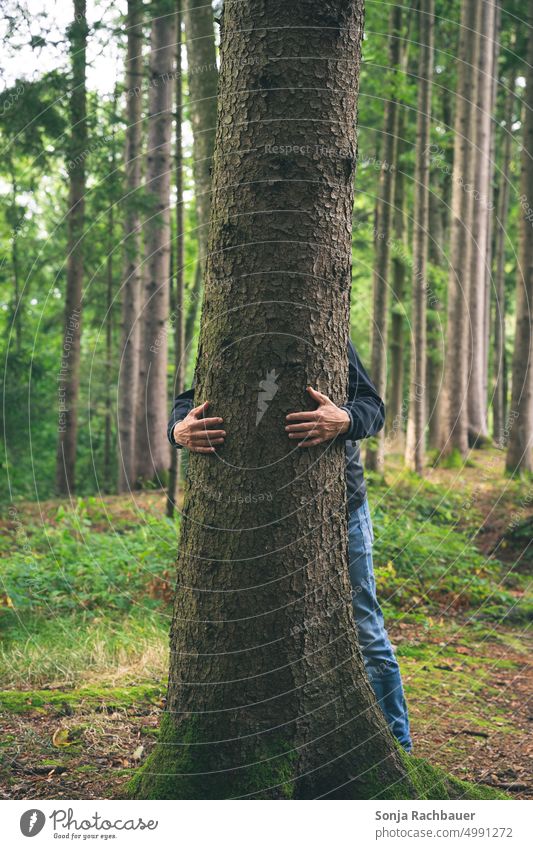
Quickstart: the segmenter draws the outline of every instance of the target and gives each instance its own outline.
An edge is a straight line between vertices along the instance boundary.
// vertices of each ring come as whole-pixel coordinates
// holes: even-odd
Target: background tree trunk
[[[131,784],[130,794],[140,798],[346,797],[375,795],[396,780],[400,794],[412,792],[402,760],[373,697],[357,647],[347,578],[345,464],[343,444],[300,452],[292,450],[284,431],[284,415],[309,403],[305,386],[315,385],[339,403],[346,397],[353,182],[356,154],[355,121],[362,29],[362,3],[351,0],[289,4],[282,0],[225,0],[221,56],[220,105],[215,162],[210,246],[198,360],[196,401],[210,399],[212,414],[223,416],[228,436],[220,455],[191,455],[180,544],[177,591],[171,635],[170,685],[159,745]],[[261,385],[272,383],[267,413],[256,424]]]
[[[176,94],[175,168],[176,192],[176,248],[175,293],[173,308],[174,332],[174,396],[182,393],[184,389],[185,356],[184,333],[185,326],[184,317],[184,225],[183,202],[183,168],[182,117],[183,98],[181,46],[182,16],[181,0],[178,0],[177,5]],[[176,450],[172,452],[167,499],[167,516],[172,517],[174,513],[180,478],[181,458],[181,451]]]
[[[197,230],[200,282],[200,288],[206,259],[211,198],[211,173],[214,151],[216,126],[218,74],[217,66],[213,15],[211,5],[203,0],[189,0],[183,10],[186,40],[189,94],[188,104],[193,134],[193,166],[197,220]],[[200,297],[201,287],[197,298],[191,304],[195,317]]]
[[[494,254],[495,258],[494,339],[493,373],[494,377],[493,394],[493,436],[496,443],[503,448],[505,443],[505,426],[507,415],[507,389],[506,372],[507,368],[505,344],[505,319],[506,315],[505,270],[506,245],[510,187],[510,170],[513,140],[512,128],[515,99],[515,79],[513,75],[508,82],[508,88],[505,101],[502,147],[502,155],[495,227],[495,241]]]
[[[454,137],[454,152],[450,252],[450,269],[448,285],[446,361],[440,448],[445,456],[457,452],[462,458],[468,452],[468,411],[466,394],[468,373],[469,329],[468,311],[469,305],[469,279],[471,264],[471,230],[473,197],[471,192],[466,192],[464,187],[472,184],[474,153],[473,146],[475,111],[471,104],[476,102],[476,83],[477,75],[474,70],[477,64],[479,5],[466,0],[462,0],[458,58],[458,71]]]
[[[144,381],[139,387],[138,417],[136,431],[136,455],[137,477],[138,481],[155,481],[161,487],[170,464],[170,455],[166,432],[168,416],[167,403],[167,373],[170,258],[170,217],[169,212],[170,192],[172,112],[174,82],[173,73],[175,54],[176,31],[175,0],[159,0],[153,7],[153,15],[151,39],[148,137],[146,189],[153,202],[144,225],[146,276],[144,299],[143,332],[141,355],[144,359]]]
[[[399,108],[396,93],[397,80],[395,75],[399,69],[401,52],[402,6],[398,4],[391,6],[389,21],[389,49],[388,58],[392,89],[385,104],[381,170],[375,221],[375,255],[373,277],[373,309],[371,371],[373,381],[381,397],[385,398],[387,378],[388,305],[389,301],[390,241],[392,226],[395,173],[397,154],[398,122]],[[384,473],[384,430],[379,432],[373,441],[376,447],[369,443],[366,452],[366,465],[368,469]]]
[[[413,227],[412,341],[411,346],[409,410],[405,458],[406,464],[420,475],[424,472],[425,456],[426,400],[426,343],[427,335],[426,320],[428,237],[429,215],[431,99],[433,72],[434,40],[434,0],[420,0],[419,25],[420,39],[417,132],[415,178],[415,203]]]
[[[492,200],[491,183],[491,122],[493,87],[494,36],[495,13],[494,0],[486,0],[480,4],[481,12],[479,35],[479,60],[475,70],[477,77],[475,109],[475,131],[473,179],[474,194],[471,238],[472,243],[469,300],[470,330],[469,335],[469,370],[467,388],[468,426],[468,440],[470,446],[479,446],[487,440],[488,434],[485,356],[487,352],[486,333],[487,262],[489,247],[490,204]]]
[[[428,422],[428,446],[433,449],[438,447],[441,414],[444,356],[443,309],[438,293],[432,291],[428,292],[426,370],[427,394],[426,418]],[[443,247],[445,243],[444,230],[443,202],[440,195],[440,181],[436,179],[434,186],[429,195],[429,234],[428,257],[430,263],[436,267],[442,267],[445,262]]]
[[[70,96],[70,121],[71,131],[67,165],[69,177],[68,245],[64,330],[61,367],[58,382],[59,418],[56,466],[56,487],[59,494],[69,494],[75,490],[75,470],[77,438],[79,381],[83,274],[83,244],[85,189],[85,159],[87,152],[86,75],[86,53],[88,29],[86,19],[86,0],[74,0],[74,19],[69,29],[70,50],[72,67],[72,84]]]
[[[140,323],[141,319],[141,272],[140,268],[141,242],[139,200],[139,189],[141,185],[142,97],[143,63],[142,0],[128,0],[127,28],[128,38],[126,72],[127,119],[125,160],[126,184],[124,231],[124,281],[122,287],[122,336],[119,363],[118,412],[118,492],[128,491],[135,482],[135,450],[136,412],[138,401]]]
[[[527,79],[525,97],[525,109],[521,166],[521,177],[520,260],[517,275],[515,340],[512,370],[511,405],[509,427],[510,436],[506,460],[506,470],[511,473],[533,472],[532,450],[533,440],[533,296],[533,82],[533,8],[529,5],[529,32],[527,54]]]

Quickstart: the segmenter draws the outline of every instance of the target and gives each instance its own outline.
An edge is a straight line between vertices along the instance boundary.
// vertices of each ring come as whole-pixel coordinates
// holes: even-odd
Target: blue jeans
[[[383,614],[376,597],[376,588],[373,566],[372,547],[374,539],[371,519],[367,499],[359,508],[350,514],[348,523],[349,567],[353,606],[359,641],[367,673],[383,713],[392,732],[406,751],[410,751],[412,747],[407,710],[399,667],[385,627]]]

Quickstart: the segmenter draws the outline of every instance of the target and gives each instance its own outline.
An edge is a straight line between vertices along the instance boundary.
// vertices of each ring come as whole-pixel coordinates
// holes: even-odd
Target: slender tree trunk
[[[487,397],[485,390],[485,356],[487,349],[485,338],[486,325],[487,263],[489,252],[488,237],[489,231],[491,194],[491,167],[490,163],[491,143],[491,119],[492,111],[495,9],[493,0],[486,0],[480,4],[481,8],[479,60],[475,71],[478,77],[476,86],[477,98],[475,102],[476,118],[473,177],[473,186],[475,190],[471,238],[472,242],[469,299],[470,330],[469,335],[469,371],[467,387],[468,427],[469,446],[479,446],[486,442],[488,436]]]
[[[407,465],[420,475],[424,474],[425,456],[426,401],[426,340],[427,336],[426,319],[428,239],[429,213],[431,102],[434,47],[434,0],[421,0],[419,13],[420,27],[420,41],[418,95],[418,106],[415,178],[415,203],[413,228],[412,334],[410,372],[409,412],[405,458]]]
[[[122,290],[122,334],[119,366],[118,413],[118,492],[129,491],[136,480],[135,451],[136,412],[138,401],[141,305],[141,236],[139,202],[138,192],[141,186],[142,104],[143,59],[142,0],[128,0],[127,30],[128,38],[126,73],[127,118],[125,159],[126,177],[125,217],[124,222],[124,266]]]
[[[387,436],[387,443],[392,449],[403,450],[404,434],[404,425],[407,409],[403,395],[404,391],[404,333],[405,309],[404,305],[406,268],[406,257],[408,256],[407,231],[405,224],[405,181],[400,160],[404,122],[400,113],[398,130],[397,165],[395,175],[395,185],[393,227],[395,249],[392,254],[392,283],[393,305],[391,316],[390,349],[390,361],[386,432]]]
[[[177,395],[184,391],[185,354],[184,323],[184,225],[183,202],[183,155],[182,132],[182,109],[183,105],[182,86],[181,38],[182,20],[181,0],[177,0],[177,38],[176,61],[176,120],[175,153],[176,209],[176,250],[175,293],[173,313],[174,319],[174,357],[175,361],[174,394]],[[180,479],[181,451],[176,450],[172,452],[167,499],[167,516],[173,518]]]
[[[386,392],[387,368],[388,307],[389,299],[388,295],[390,263],[390,240],[392,224],[399,107],[395,89],[398,81],[395,76],[391,82],[393,89],[385,103],[381,169],[375,220],[375,253],[373,283],[373,313],[372,336],[371,369],[372,378],[379,394],[384,398]],[[389,22],[390,39],[389,43],[388,66],[391,72],[395,74],[399,68],[401,51],[402,7],[399,3],[391,6]],[[366,451],[366,465],[368,469],[383,473],[385,441],[383,429],[373,440],[377,447],[369,444]]]
[[[230,435],[218,456],[191,456],[180,543],[177,592],[171,636],[170,684],[159,744],[131,785],[130,794],[139,798],[298,798],[371,796],[396,782],[398,795],[413,793],[403,762],[372,695],[356,643],[347,578],[345,464],[343,445],[334,443],[328,451],[291,451],[284,432],[284,415],[308,403],[306,385],[316,385],[339,403],[346,396],[353,183],[356,154],[355,122],[363,3],[351,0],[289,4],[282,0],[225,0],[221,55],[221,75],[210,244],[197,371],[197,400],[210,399],[212,412],[223,417]],[[256,403],[267,375],[277,388],[258,426]],[[280,152],[289,142],[295,153]]]
[[[69,28],[69,34],[72,71],[72,84],[70,96],[70,119],[71,131],[67,165],[69,176],[68,245],[67,271],[62,358],[58,382],[59,415],[56,472],[56,487],[59,494],[69,494],[75,490],[75,470],[77,443],[77,430],[83,275],[83,248],[85,177],[85,160],[87,149],[86,84],[86,51],[88,30],[86,19],[86,0],[74,0],[74,19]]]
[[[199,256],[196,263],[193,284],[189,293],[189,297],[190,301],[187,309],[185,323],[185,370],[187,371],[189,364],[192,360],[194,349],[193,341],[202,290],[202,262]]]
[[[214,21],[211,5],[203,0],[188,0],[183,11],[186,38],[187,60],[187,76],[189,87],[189,98],[188,102],[193,134],[193,165],[197,219],[197,232],[200,269],[202,277],[206,259],[211,197],[211,174],[215,141],[218,75],[214,31]]]
[[[512,129],[515,98],[515,80],[513,75],[508,82],[508,88],[505,101],[502,147],[502,160],[499,185],[495,231],[495,254],[494,348],[493,373],[494,377],[493,394],[493,438],[502,449],[505,444],[505,426],[507,415],[506,375],[505,322],[506,313],[505,304],[505,255],[510,189],[510,170],[513,141]]]
[[[469,280],[471,264],[471,229],[473,202],[473,194],[464,187],[472,186],[474,154],[472,143],[475,117],[475,112],[471,104],[476,102],[475,87],[477,76],[474,72],[477,62],[479,5],[468,0],[462,0],[458,58],[457,96],[454,135],[454,153],[450,255],[450,269],[448,285],[447,333],[443,406],[440,446],[443,456],[457,452],[464,458],[468,450],[467,387],[469,340]]]
[[[105,377],[106,381],[105,394],[105,425],[104,448],[104,475],[103,475],[105,490],[108,494],[112,489],[112,461],[111,457],[112,433],[112,412],[113,356],[113,281],[114,219],[114,203],[111,199],[108,212],[108,240],[106,270],[106,344]],[[113,172],[116,166],[112,164]]]
[[[509,420],[509,442],[506,459],[506,470],[511,473],[524,473],[533,471],[532,449],[533,443],[533,287],[533,70],[533,7],[529,4],[529,26],[527,56],[527,76],[523,130],[523,141],[521,165],[520,228],[520,260],[517,273],[516,313],[515,339],[512,370],[511,405]]]
[[[151,199],[151,207],[144,225],[146,277],[144,300],[144,325],[141,355],[144,359],[144,382],[139,387],[140,400],[136,430],[136,455],[137,479],[141,482],[155,482],[160,486],[165,483],[170,461],[169,445],[166,436],[167,416],[167,380],[170,253],[170,194],[173,76],[176,36],[175,0],[159,0],[152,7],[153,14],[151,40],[147,163],[147,192]]]
[[[438,448],[442,398],[442,389],[444,358],[444,344],[442,304],[437,292],[429,291],[427,299],[428,310],[427,317],[427,347],[426,356],[427,404],[426,413],[428,424],[428,447],[433,448]],[[430,263],[436,267],[442,267],[444,263],[443,249],[444,241],[444,219],[441,207],[443,202],[441,198],[442,194],[439,181],[435,180],[435,184],[429,198],[429,239],[428,256]]]

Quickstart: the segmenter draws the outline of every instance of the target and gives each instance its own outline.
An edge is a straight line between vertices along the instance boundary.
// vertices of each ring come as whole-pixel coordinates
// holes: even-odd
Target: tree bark
[[[225,0],[219,105],[209,251],[194,401],[210,400],[210,414],[223,416],[228,438],[217,455],[190,455],[178,563],[178,582],[171,636],[170,684],[159,744],[129,788],[136,798],[336,798],[373,796],[392,784],[400,795],[414,792],[401,757],[372,695],[356,640],[347,579],[345,461],[343,444],[302,451],[292,451],[284,431],[284,415],[309,403],[305,387],[313,384],[340,404],[346,399],[353,181],[356,158],[355,122],[363,17],[361,0],[331,0],[288,4],[283,0]],[[275,383],[266,413],[257,425],[258,400],[266,378]]]
[[[444,340],[442,315],[443,307],[438,293],[431,291],[428,295],[426,368],[427,396],[426,416],[428,423],[428,447],[433,448],[438,448],[442,399],[442,389],[444,358]],[[443,250],[444,240],[444,218],[442,209],[441,190],[440,182],[436,181],[429,198],[429,230],[430,234],[428,252],[429,262],[436,267],[442,267],[445,261]]]
[[[410,369],[409,411],[405,458],[406,464],[418,474],[423,476],[425,461],[426,399],[426,364],[427,334],[426,321],[428,289],[427,276],[429,210],[431,100],[434,47],[434,0],[421,0],[419,13],[420,29],[417,135],[415,158],[415,204],[413,222],[412,334]]]
[[[459,42],[457,91],[454,136],[454,159],[453,174],[450,252],[450,269],[448,285],[447,333],[442,425],[440,444],[442,456],[457,454],[464,458],[468,450],[468,411],[466,394],[468,369],[469,335],[468,311],[469,307],[469,284],[471,261],[473,195],[471,190],[473,181],[473,147],[475,112],[471,104],[476,101],[476,75],[473,70],[477,66],[479,5],[468,0],[463,0],[461,8],[461,21]]]
[[[182,109],[183,110],[181,41],[182,27],[182,0],[177,0],[176,9],[177,33],[176,66],[176,95],[175,168],[176,200],[176,251],[175,294],[173,309],[174,331],[174,395],[182,394],[184,388],[185,367],[184,274],[184,241],[183,174]],[[176,450],[172,454],[168,487],[166,512],[170,519],[174,514],[180,479],[181,459],[181,452]]]
[[[117,411],[118,415],[118,492],[128,491],[134,485],[136,476],[135,453],[136,412],[138,400],[141,305],[141,272],[140,267],[141,245],[141,221],[139,207],[139,190],[141,186],[142,100],[143,61],[142,0],[128,0],[127,27],[128,39],[126,69],[127,120],[125,157],[126,185],[124,228],[124,265],[122,291],[122,330]]]
[[[530,473],[533,469],[532,451],[533,439],[533,371],[532,367],[533,349],[533,187],[533,8],[529,4],[529,32],[527,54],[527,75],[523,129],[523,142],[521,162],[520,233],[520,260],[517,272],[515,339],[512,370],[511,405],[509,427],[510,436],[506,459],[506,468],[509,473]]]
[[[189,0],[183,10],[186,37],[187,61],[187,76],[189,88],[189,98],[188,102],[193,134],[193,167],[197,221],[198,252],[202,279],[206,260],[211,198],[211,173],[215,141],[218,76],[214,30],[214,21],[211,5],[202,0]]]
[[[385,398],[387,379],[387,352],[390,255],[390,241],[392,226],[399,107],[395,90],[397,82],[395,75],[390,83],[394,87],[385,103],[381,169],[375,220],[375,252],[373,282],[373,309],[371,367],[372,379],[381,397]],[[391,6],[389,25],[390,36],[388,58],[388,68],[394,76],[399,69],[401,53],[402,7],[399,3]],[[384,431],[381,431],[366,449],[366,465],[368,469],[382,473],[384,469],[384,452],[385,446]]]
[[[505,340],[506,336],[505,327],[506,310],[505,305],[506,298],[505,287],[505,269],[506,243],[510,188],[510,168],[512,155],[513,139],[512,129],[515,99],[515,80],[513,75],[508,82],[508,88],[505,100],[503,137],[502,142],[502,157],[497,206],[494,253],[495,257],[494,342],[493,373],[494,377],[493,392],[493,437],[500,449],[505,447],[505,430],[507,411],[506,373],[507,369]]]
[[[487,396],[485,382],[485,356],[487,352],[486,333],[487,263],[489,252],[488,236],[489,232],[491,194],[491,126],[492,110],[495,12],[494,0],[486,0],[480,4],[481,14],[479,33],[479,60],[475,70],[477,77],[475,109],[475,133],[473,178],[474,197],[471,238],[472,242],[469,299],[470,330],[469,335],[469,367],[467,387],[468,441],[470,446],[475,447],[484,444],[488,437]]]
[[[147,163],[147,178],[146,189],[151,201],[151,207],[144,225],[146,274],[141,355],[144,359],[143,373],[144,379],[139,386],[138,417],[136,431],[136,464],[138,481],[164,484],[170,463],[169,445],[166,439],[167,409],[167,376],[170,256],[170,192],[173,77],[176,35],[175,0],[159,0],[154,5],[151,38]]]
[[[69,175],[68,250],[63,343],[61,364],[58,380],[59,415],[56,466],[56,488],[59,494],[69,494],[75,491],[75,470],[77,443],[78,408],[83,276],[83,242],[85,197],[85,159],[87,152],[86,78],[86,53],[88,29],[86,19],[86,0],[74,0],[74,19],[69,28],[69,36],[72,72],[72,84],[70,96],[70,121],[71,129],[67,167]]]

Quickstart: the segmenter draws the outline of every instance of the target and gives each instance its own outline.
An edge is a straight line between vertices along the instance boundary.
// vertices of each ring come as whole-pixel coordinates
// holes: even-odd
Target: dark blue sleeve
[[[184,419],[194,406],[194,388],[190,388],[176,397],[168,424],[167,429],[167,434],[169,442],[177,448],[183,447],[174,440],[173,433],[174,427],[176,423]]]
[[[351,421],[350,428],[345,435],[345,439],[355,441],[373,436],[383,428],[385,420],[385,410],[384,403],[378,394],[370,378],[362,364],[351,341],[349,341],[349,373],[348,402],[341,407],[349,414]]]

